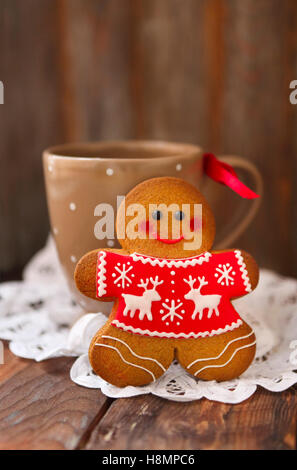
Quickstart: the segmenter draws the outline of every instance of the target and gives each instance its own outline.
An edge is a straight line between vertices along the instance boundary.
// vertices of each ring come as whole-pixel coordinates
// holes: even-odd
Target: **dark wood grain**
[[[8,345],[5,341],[4,348],[4,364],[0,364],[0,384],[3,385],[5,381],[9,380],[12,377],[17,373],[25,368],[30,364],[29,360],[22,359],[14,355],[11,352],[8,347]]]
[[[3,372],[1,376],[0,395],[0,449],[72,449],[84,442],[93,426],[101,417],[109,405],[110,401],[98,391],[79,387],[70,380],[69,372],[73,359],[67,358],[53,359],[39,364],[29,361],[25,368],[22,367],[23,361],[18,358],[10,358],[9,363],[0,367]],[[19,371],[15,363],[20,363]],[[6,370],[7,377],[3,377]]]
[[[289,167],[290,176],[288,177],[285,185],[288,195],[288,203],[286,207],[286,218],[289,222],[289,229],[286,228],[288,239],[288,243],[292,257],[288,267],[289,272],[296,277],[297,253],[297,246],[296,242],[297,238],[297,195],[296,190],[297,168],[297,106],[287,102],[286,111],[287,133],[284,151],[290,156]],[[287,46],[286,63],[286,85],[297,77],[297,2],[289,2],[288,11],[289,20],[286,30],[286,42]]]
[[[208,125],[205,119],[207,103],[207,77],[205,71],[206,57],[203,40],[203,21],[205,1],[187,0],[187,8],[184,8],[184,0],[152,0],[148,1],[134,0],[133,4],[135,15],[134,40],[135,44],[134,65],[132,71],[138,78],[138,98],[135,104],[138,114],[138,121],[142,124],[138,129],[138,137],[148,137],[156,139],[167,139],[175,141],[198,142],[205,146]]]
[[[0,42],[1,46],[0,77],[4,84],[4,104],[0,106],[0,126],[1,130],[0,153],[0,271],[8,271],[24,265],[36,250],[44,244],[49,229],[45,199],[41,163],[41,153],[44,147],[64,139],[59,125],[60,115],[60,105],[58,95],[59,84],[56,63],[57,40],[55,11],[52,0],[37,1],[2,0],[0,8]]]
[[[62,95],[64,128],[66,132],[65,140],[92,140],[126,138],[133,138],[133,110],[131,106],[132,86],[130,71],[132,58],[131,54],[132,48],[132,22],[130,3],[117,0],[100,1],[94,0],[59,0],[57,4],[58,8],[58,19],[60,42],[60,68],[62,76]]]
[[[247,401],[236,405],[230,405],[213,402],[204,399],[196,402],[184,403],[170,402],[150,395],[118,400],[114,402],[105,415],[95,428],[86,447],[88,449],[228,449],[296,449],[296,427],[297,397],[296,390],[292,389],[280,394],[274,394],[263,390],[259,391]]]
[[[44,0],[2,0],[0,7],[0,77],[5,87],[5,104],[0,106],[1,141],[0,146],[0,273],[18,270],[45,241],[48,225],[40,158],[42,149],[49,145],[68,140],[135,138],[154,138],[199,143],[208,150],[228,154],[239,154],[256,163],[264,177],[265,193],[260,215],[237,244],[253,253],[259,264],[290,275],[297,275],[296,226],[297,136],[297,106],[289,102],[289,83],[297,77],[297,8],[295,0],[211,0],[187,0],[187,9],[182,0]]]
[[[229,405],[203,400],[187,403],[172,402],[149,395],[125,399],[112,400],[102,395],[100,391],[80,387],[71,382],[69,375],[69,369],[74,359],[68,358],[55,359],[39,364],[13,356],[6,347],[5,352],[5,365],[0,365],[0,449],[134,449],[296,449],[297,387],[281,393],[271,393],[260,389],[249,400],[237,405]]]
[[[251,0],[240,2],[232,0],[226,3],[224,31],[225,50],[229,52],[224,56],[225,79],[222,85],[223,101],[221,147],[224,153],[236,153],[244,156],[256,164],[264,177],[264,195],[260,212],[250,228],[237,244],[256,254],[257,259],[260,264],[292,275],[296,274],[296,252],[292,237],[294,223],[291,210],[292,200],[296,201],[294,186],[296,182],[295,152],[290,149],[290,142],[292,138],[292,130],[296,135],[296,126],[291,129],[291,120],[297,112],[297,107],[292,106],[289,101],[289,84],[295,74],[293,67],[296,56],[296,48],[289,36],[296,31],[296,1],[260,0],[256,3]]]

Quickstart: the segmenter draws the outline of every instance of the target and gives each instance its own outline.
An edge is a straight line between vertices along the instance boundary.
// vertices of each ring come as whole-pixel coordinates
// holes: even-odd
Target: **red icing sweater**
[[[213,254],[207,252],[195,257],[180,259],[168,259],[156,258],[138,254],[125,255],[104,251],[98,252],[97,277],[97,297],[117,297],[119,301],[117,312],[112,324],[126,331],[144,335],[173,338],[195,338],[215,335],[233,330],[241,325],[242,321],[231,303],[230,299],[244,294],[251,291],[251,286],[246,268],[240,250],[221,253]]]

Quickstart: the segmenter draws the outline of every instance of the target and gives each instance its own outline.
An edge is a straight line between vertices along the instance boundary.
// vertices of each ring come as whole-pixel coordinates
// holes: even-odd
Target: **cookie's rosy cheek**
[[[200,230],[201,230],[202,226],[202,222],[201,218],[197,217],[193,217],[190,222],[190,228],[192,232],[196,232]]]
[[[146,233],[148,232],[153,228],[152,225],[149,220],[145,220],[141,222],[139,227],[140,231]]]

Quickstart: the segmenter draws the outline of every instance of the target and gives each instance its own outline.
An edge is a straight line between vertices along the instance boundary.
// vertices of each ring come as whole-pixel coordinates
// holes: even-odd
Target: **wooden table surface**
[[[282,393],[272,393],[261,389],[245,402],[235,405],[229,405],[203,400],[186,403],[171,402],[151,395],[116,400],[105,397],[100,391],[81,387],[73,383],[69,377],[69,371],[74,359],[70,358],[53,359],[40,363],[21,359],[12,355],[6,344],[4,353],[5,364],[0,366],[0,449],[133,449],[188,449],[296,449],[297,386]]]

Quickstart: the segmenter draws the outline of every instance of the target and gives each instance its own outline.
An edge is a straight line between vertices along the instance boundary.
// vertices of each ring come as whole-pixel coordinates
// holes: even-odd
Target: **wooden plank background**
[[[297,77],[297,4],[295,0],[25,0],[0,0],[0,76],[5,88],[5,104],[0,106],[0,272],[6,276],[20,269],[43,244],[49,231],[40,159],[42,150],[49,145],[73,140],[88,139],[149,138],[200,143],[205,149],[219,153],[239,154],[256,163],[265,180],[265,193],[261,210],[253,224],[238,242],[239,246],[251,251],[262,265],[289,275],[296,275],[297,199],[296,195],[297,173],[297,107],[289,103],[289,83]]]
[[[260,388],[253,396],[241,403],[232,405],[202,399],[194,402],[181,403],[170,401],[151,395],[142,395],[137,397],[113,400],[104,396],[99,390],[80,387],[69,380],[69,370],[73,362],[72,358],[56,358],[40,363],[25,360],[15,356],[6,347],[4,352],[5,364],[0,370],[0,450],[53,449],[109,450],[120,449],[132,450],[141,449],[187,449],[203,449],[296,450],[296,417],[297,413],[296,386],[281,393],[273,393]]]

